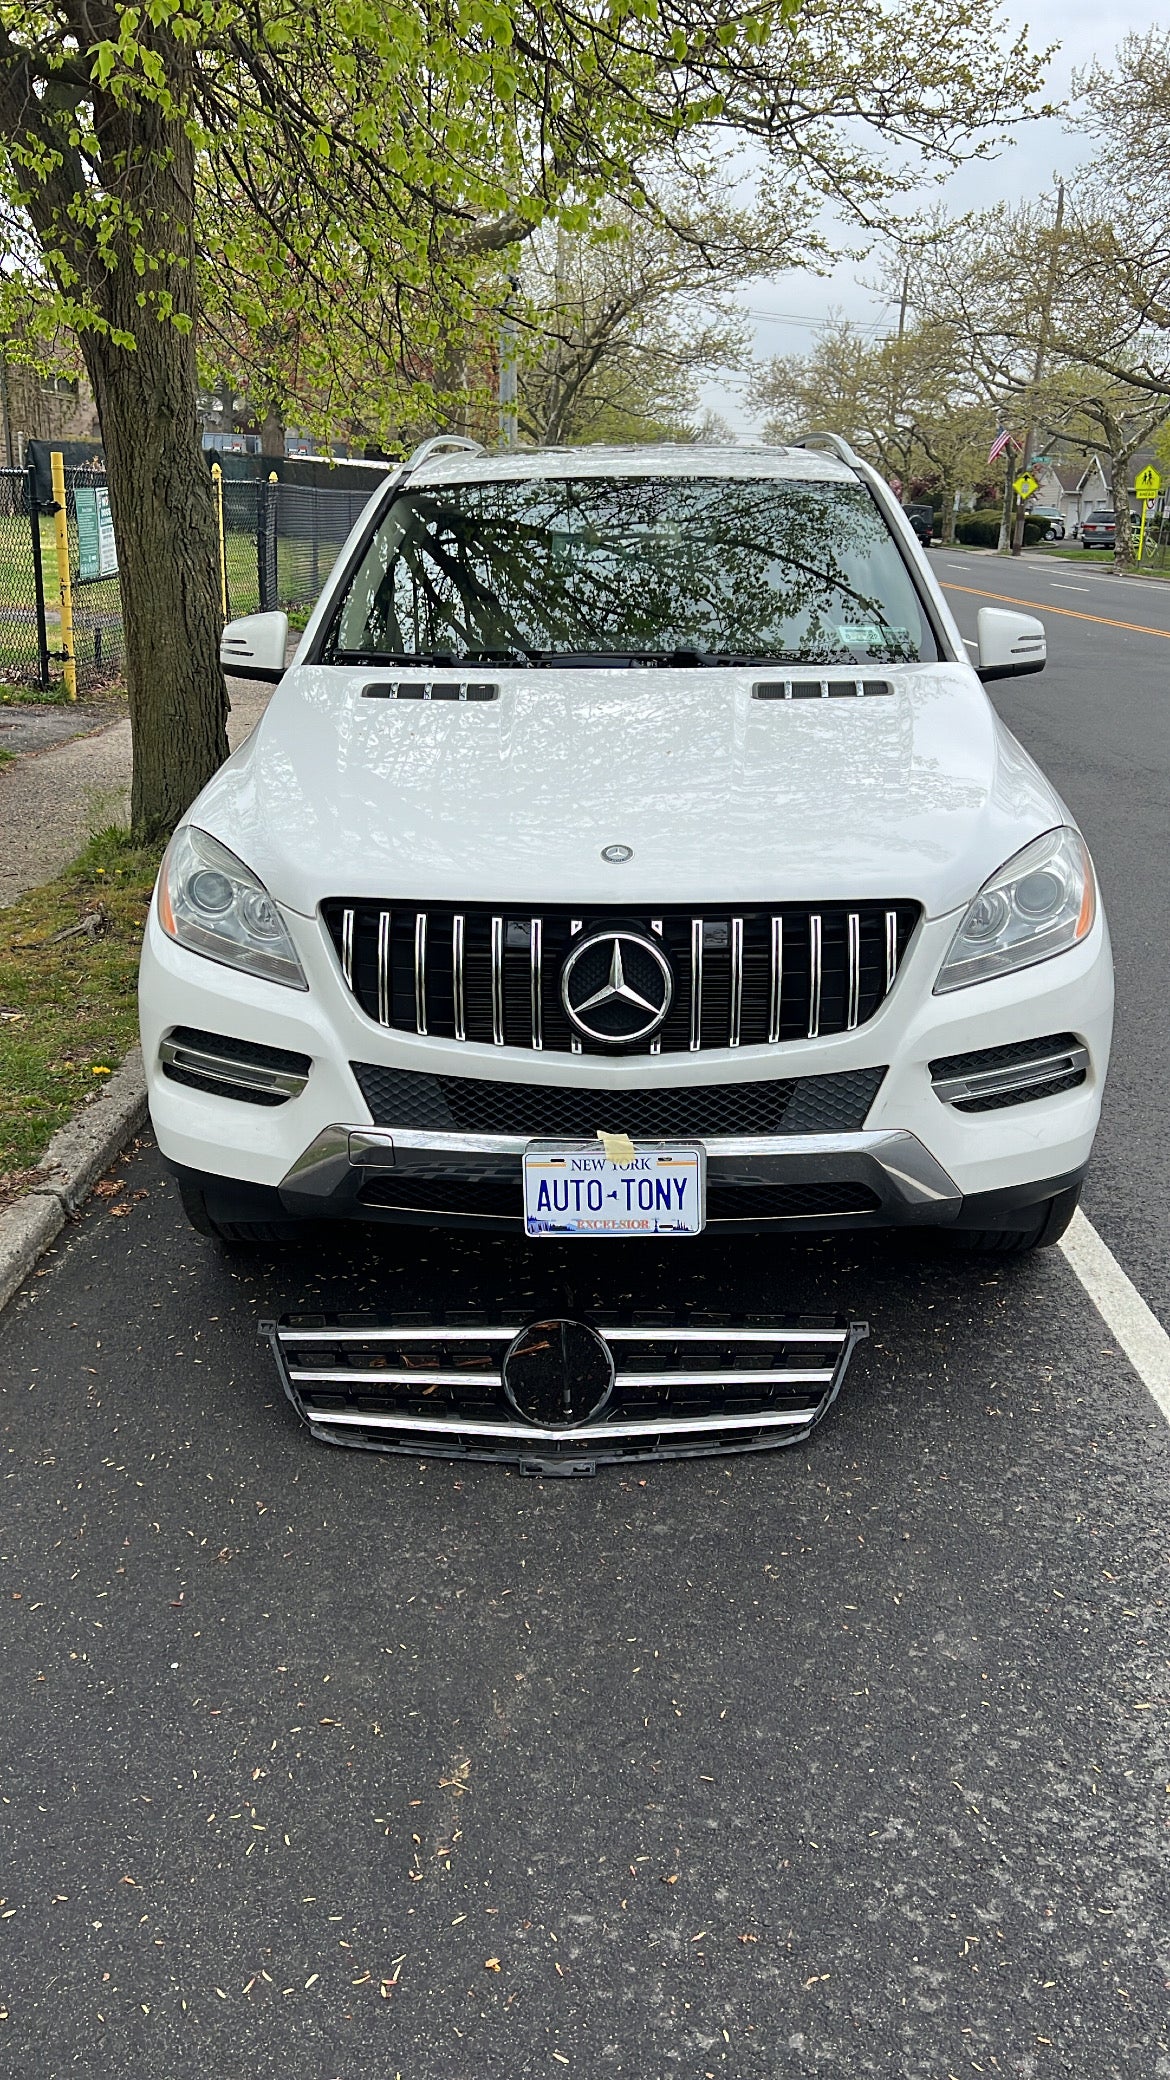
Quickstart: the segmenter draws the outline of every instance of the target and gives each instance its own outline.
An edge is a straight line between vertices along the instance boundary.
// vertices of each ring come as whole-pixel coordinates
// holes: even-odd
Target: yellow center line
[[[1015,596],[966,586],[960,586],[942,581],[945,589],[994,600],[1017,606],[1031,608],[1043,614],[1054,613],[1102,625],[1170,640],[1170,629],[1158,629],[1100,616],[1051,604],[1022,600]]]

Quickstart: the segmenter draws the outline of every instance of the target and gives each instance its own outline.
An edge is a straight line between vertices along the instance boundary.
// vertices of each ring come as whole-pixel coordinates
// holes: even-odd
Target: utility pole
[[[1058,180],[1056,208],[1051,246],[1041,309],[1037,346],[1029,393],[1029,416],[1020,464],[1021,473],[1030,469],[1035,441],[1035,410],[1036,396],[1047,356],[1051,326],[1052,310],[1059,264],[1065,193],[1063,180]],[[1023,545],[1026,515],[1026,501],[1020,500],[1017,506],[1011,541],[1012,556],[1020,555]]]
[[[508,276],[509,297],[503,308],[500,327],[498,388],[500,443],[507,449],[515,449],[517,445],[517,328],[510,298],[519,287],[519,277]]]
[[[895,353],[889,401],[889,420],[892,439],[898,441],[901,452],[901,484],[900,499],[904,502],[909,492],[910,433],[905,433],[904,388],[904,357],[903,353],[909,294],[910,272],[908,265],[904,271],[901,289]]]

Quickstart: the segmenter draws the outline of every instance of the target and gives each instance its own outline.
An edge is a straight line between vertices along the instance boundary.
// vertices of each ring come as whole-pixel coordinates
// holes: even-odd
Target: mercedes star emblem
[[[649,1039],[664,1023],[674,996],[674,977],[663,950],[651,939],[632,931],[610,929],[591,934],[569,952],[561,973],[561,998],[567,1015],[578,1032],[605,1045],[622,1046]]]
[[[602,848],[601,857],[607,862],[613,864],[625,863],[633,857],[633,848],[623,844],[612,844]]]

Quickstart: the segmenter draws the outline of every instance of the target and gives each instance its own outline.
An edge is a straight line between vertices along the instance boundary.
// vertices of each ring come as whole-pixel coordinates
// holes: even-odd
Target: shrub
[[[956,526],[956,537],[959,542],[971,546],[996,548],[999,539],[1000,513],[995,509],[984,509],[961,515]],[[1025,522],[1024,541],[1026,546],[1031,546],[1044,538],[1049,524],[1047,520],[1026,518]]]

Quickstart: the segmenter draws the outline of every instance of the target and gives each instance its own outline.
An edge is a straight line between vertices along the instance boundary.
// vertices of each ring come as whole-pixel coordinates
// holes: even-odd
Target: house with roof
[[[1079,458],[1072,462],[1041,457],[1034,460],[1031,466],[1040,483],[1031,503],[1031,510],[1052,513],[1063,520],[1067,536],[1072,536],[1089,513],[1112,506],[1112,490],[1101,457],[1095,454],[1087,459]]]

